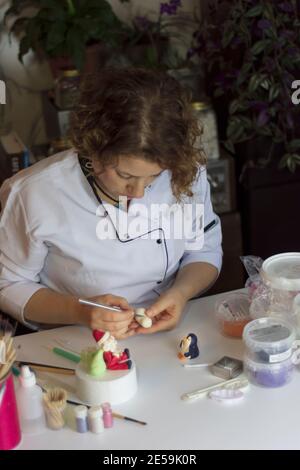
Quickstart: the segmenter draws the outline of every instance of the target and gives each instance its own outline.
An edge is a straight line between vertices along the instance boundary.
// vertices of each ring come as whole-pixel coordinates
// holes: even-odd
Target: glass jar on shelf
[[[206,154],[207,159],[219,159],[220,155],[219,150],[218,136],[216,118],[215,113],[212,107],[209,102],[203,102],[197,101],[192,103],[193,110],[199,121],[201,129],[203,127],[203,132],[200,138],[196,140],[195,146],[204,150]]]
[[[48,151],[48,156],[50,156],[63,151],[66,150],[70,149],[72,147],[72,143],[70,139],[68,138],[59,138],[61,139],[53,140],[50,143],[50,147]]]
[[[56,106],[60,109],[65,110],[73,109],[76,105],[78,101],[79,94],[80,80],[80,75],[77,69],[72,69],[70,70],[64,70],[60,76],[55,83],[55,102]]]

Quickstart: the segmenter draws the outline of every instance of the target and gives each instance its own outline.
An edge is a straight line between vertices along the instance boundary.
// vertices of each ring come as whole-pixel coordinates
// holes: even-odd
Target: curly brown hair
[[[180,200],[183,195],[192,196],[192,185],[198,173],[200,167],[205,164],[205,154],[194,146],[196,138],[200,136],[202,131],[192,110],[190,97],[187,91],[172,77],[162,72],[138,68],[124,68],[120,69],[106,68],[99,76],[87,76],[81,87],[81,95],[78,106],[73,113],[71,123],[71,141],[78,153],[84,156],[97,159],[103,167],[117,164],[118,156],[130,156],[139,157],[158,164],[161,168],[170,170],[172,190],[176,198]]]

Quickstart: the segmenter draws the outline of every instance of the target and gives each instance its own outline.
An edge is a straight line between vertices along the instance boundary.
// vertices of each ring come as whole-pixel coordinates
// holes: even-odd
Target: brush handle
[[[76,363],[79,363],[81,359],[79,355],[73,353],[57,347],[54,347],[52,350],[54,353],[64,358]]]

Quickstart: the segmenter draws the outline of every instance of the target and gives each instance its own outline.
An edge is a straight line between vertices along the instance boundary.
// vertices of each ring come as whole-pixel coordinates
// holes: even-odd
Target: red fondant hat
[[[111,333],[100,330],[93,330],[93,336],[96,342],[100,344],[105,341],[110,337],[110,334]]]

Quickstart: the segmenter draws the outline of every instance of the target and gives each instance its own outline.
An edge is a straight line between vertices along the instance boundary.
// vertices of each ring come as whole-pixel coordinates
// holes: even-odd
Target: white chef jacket
[[[196,199],[204,204],[204,226],[215,220],[215,224],[204,236],[204,246],[200,249],[190,249],[193,241],[165,239],[161,219],[149,238],[137,237],[131,238],[125,233],[118,233],[114,221],[114,212],[121,210],[107,203],[100,204],[80,166],[77,153],[72,149],[42,160],[5,181],[0,189],[1,214],[0,225],[0,309],[33,329],[38,329],[38,325],[26,321],[23,314],[26,303],[35,292],[44,287],[60,292],[81,297],[89,297],[109,293],[125,297],[133,307],[148,306],[173,282],[179,268],[194,262],[208,262],[220,270],[222,257],[221,240],[221,230],[219,219],[213,211],[210,198],[210,191],[205,169],[200,172],[194,187]],[[140,216],[134,212],[135,202],[148,206],[153,203],[174,203],[175,199],[171,190],[170,171],[164,170],[146,190],[143,199],[131,200],[128,211],[131,220]],[[97,232],[102,225],[103,217],[118,236],[113,239],[102,239]]]

